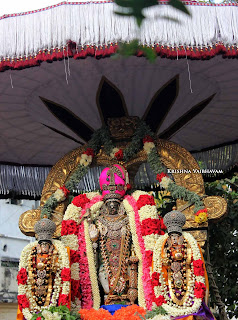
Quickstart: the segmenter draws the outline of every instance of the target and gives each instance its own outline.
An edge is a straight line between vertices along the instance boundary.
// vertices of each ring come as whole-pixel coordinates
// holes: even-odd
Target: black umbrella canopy
[[[12,26],[9,37],[12,41],[13,49],[10,40],[6,42],[5,33],[0,34],[5,41],[1,48],[2,63],[0,77],[0,163],[15,164],[41,167],[54,165],[65,153],[89,141],[92,133],[106,123],[108,118],[128,115],[143,118],[155,133],[161,138],[170,140],[179,144],[195,154],[196,158],[203,161],[211,167],[218,166],[225,170],[237,163],[238,119],[238,110],[237,106],[238,96],[238,66],[237,59],[223,59],[220,54],[208,60],[187,60],[189,51],[203,50],[203,42],[210,43],[209,53],[221,39],[227,39],[223,46],[223,57],[224,49],[229,51],[236,40],[235,36],[231,37],[231,27],[225,30],[223,16],[233,15],[233,22],[236,21],[236,7],[224,8],[214,6],[205,8],[211,22],[209,26],[199,26],[196,31],[196,24],[203,7],[191,7],[195,25],[190,24],[190,30],[186,35],[186,28],[176,35],[177,27],[163,24],[163,30],[153,23],[150,34],[142,33],[141,37],[145,37],[144,44],[156,46],[159,55],[167,56],[160,51],[165,48],[176,52],[173,60],[159,57],[153,65],[143,57],[135,57],[114,59],[110,57],[99,59],[117,40],[123,39],[128,40],[131,23],[127,27],[127,35],[122,26],[121,18],[113,18],[108,6],[114,5],[109,1],[99,3],[97,7],[93,4],[84,4],[84,13],[91,11],[97,14],[97,21],[78,20],[80,37],[75,38],[76,27],[72,23],[74,14],[82,15],[80,4],[73,6],[68,3],[47,10],[0,20],[4,28]],[[66,9],[67,15],[71,14],[69,23],[54,20],[55,28],[45,28],[45,17],[50,20],[66,11],[59,11],[64,5]],[[67,25],[65,39],[73,39],[74,45],[67,46],[67,42],[62,42],[65,27]],[[38,33],[33,30],[33,34],[26,36],[31,23],[33,27],[39,24]],[[167,32],[167,43],[158,41],[159,36],[163,38]],[[69,57],[77,58],[80,52],[87,58],[77,60]],[[41,54],[49,54],[48,59],[44,57],[36,59]],[[25,29],[20,32],[17,23]],[[34,15],[39,18],[37,22],[33,19]],[[98,17],[103,5],[102,16]],[[43,39],[46,32],[50,37]],[[36,62],[30,65],[31,58]],[[35,64],[39,66],[25,68]],[[107,31],[110,26],[110,36]],[[110,56],[109,50],[105,56]],[[53,63],[41,62],[47,60]],[[22,32],[26,37],[21,38]],[[178,37],[179,44],[175,45]],[[166,31],[171,29],[171,34]]]

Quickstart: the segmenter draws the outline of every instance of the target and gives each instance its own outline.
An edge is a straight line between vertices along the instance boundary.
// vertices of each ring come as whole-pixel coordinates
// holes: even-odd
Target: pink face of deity
[[[119,165],[114,165],[121,171],[123,179],[116,174],[116,173],[114,174],[115,178],[115,182],[116,188],[115,193],[121,194],[122,198],[125,194],[125,177],[124,173]],[[100,185],[100,187],[102,191],[102,195],[104,196],[109,193],[109,190],[104,190],[106,185],[106,189],[108,185],[109,187],[110,181],[110,174],[108,177],[107,173],[110,168],[106,167],[102,172],[99,179]]]

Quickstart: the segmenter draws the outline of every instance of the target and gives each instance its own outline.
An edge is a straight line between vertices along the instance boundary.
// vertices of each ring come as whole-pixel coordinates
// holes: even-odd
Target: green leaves
[[[63,305],[56,307],[57,306],[52,306],[44,310],[47,310],[53,314],[56,314],[61,317],[61,320],[80,320],[80,315],[76,313],[70,311],[65,305]],[[41,311],[40,313],[34,314],[31,319],[32,320],[36,320],[39,316],[43,320],[45,319]]]
[[[188,15],[190,15],[190,14],[185,5],[179,0],[169,0],[168,4],[175,8],[175,9],[179,10]]]
[[[113,57],[117,58],[119,56],[127,57],[135,55],[140,52],[143,55],[151,62],[154,62],[157,56],[155,50],[152,48],[144,46],[141,45],[137,39],[136,39],[128,43],[119,43],[119,47],[117,51],[117,54]]]
[[[158,6],[159,4],[157,0],[115,0],[115,2],[120,8],[121,6],[121,11],[116,11],[115,13],[122,16],[131,16],[135,17],[138,27],[141,27],[142,23],[145,18],[143,11],[146,8],[154,6]],[[186,14],[190,14],[185,5],[179,0],[171,0],[167,3],[176,9],[181,11]]]
[[[115,0],[115,3],[119,6],[120,6],[122,11],[119,11],[115,12],[116,14],[124,16],[134,16],[137,22],[137,25],[140,27],[145,17],[142,11],[143,11],[144,8],[150,7],[158,4],[157,0]]]

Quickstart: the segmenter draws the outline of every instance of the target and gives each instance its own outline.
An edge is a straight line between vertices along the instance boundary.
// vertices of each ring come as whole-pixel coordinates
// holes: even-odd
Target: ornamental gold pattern
[[[156,143],[158,152],[162,162],[168,169],[175,170],[190,170],[192,173],[173,173],[172,175],[176,184],[184,187],[189,190],[194,192],[201,196],[204,196],[204,204],[208,211],[208,219],[215,221],[219,219],[226,213],[227,205],[225,199],[217,196],[209,197],[205,197],[204,181],[201,173],[192,171],[199,168],[198,164],[189,152],[180,146],[170,141],[157,139]],[[46,180],[42,193],[41,202],[40,206],[42,207],[48,198],[61,186],[68,180],[80,162],[80,158],[85,146],[75,149],[67,154],[56,163],[51,170]],[[29,210],[22,214],[19,220],[19,228],[25,235],[34,236],[34,225],[40,218],[40,208],[33,210]],[[128,162],[118,161],[118,163],[124,165],[128,171],[132,182],[141,163],[147,162],[147,155],[143,149],[137,155]],[[65,201],[58,205],[53,214],[53,220],[56,224],[57,228],[53,238],[59,237],[61,232],[61,223],[68,203],[66,199]],[[102,148],[93,160],[92,166],[109,166],[115,163],[115,159],[113,159],[104,152]],[[194,213],[193,211],[194,205],[187,207],[183,212],[186,217],[186,223],[183,229],[197,229],[201,227],[194,220]],[[176,203],[178,209],[188,203],[178,199]],[[117,145],[124,150],[127,145]],[[206,228],[209,224],[206,222],[201,226]]]

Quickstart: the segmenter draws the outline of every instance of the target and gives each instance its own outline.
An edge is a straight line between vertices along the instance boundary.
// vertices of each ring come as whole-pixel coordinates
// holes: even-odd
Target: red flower
[[[23,295],[18,295],[18,297],[17,297],[20,310],[21,311],[23,310],[21,309],[28,308],[29,308],[29,302],[25,294]]]
[[[195,260],[192,262],[194,267],[194,272],[195,276],[204,276],[205,271],[204,270],[204,264],[202,260],[200,259],[196,260]]]
[[[115,158],[118,160],[122,160],[123,158],[123,150],[121,149],[119,149],[119,151],[115,153]]]
[[[152,286],[161,286],[161,284],[159,280],[160,274],[156,272],[155,271],[152,275],[152,277],[151,282]]]
[[[60,186],[60,188],[63,192],[66,198],[67,198],[70,193],[70,192],[65,186],[64,184],[61,188]]]
[[[69,296],[65,294],[60,294],[59,297],[58,302],[58,306],[63,305],[69,306]]]
[[[155,298],[155,302],[157,306],[161,306],[163,303],[167,303],[166,302],[163,296],[161,295],[157,298]]]
[[[80,284],[79,280],[71,280],[71,296],[72,300],[76,300],[75,299],[77,296],[80,300],[81,296],[80,291],[79,292]]]
[[[77,196],[73,199],[72,203],[76,206],[79,207],[84,208],[87,203],[91,201],[87,198],[86,194],[81,194]]]
[[[20,284],[24,284],[22,285],[26,284],[27,280],[27,272],[25,268],[21,268],[18,273],[17,278],[18,282],[18,286]]]
[[[36,320],[42,320],[42,318],[41,317],[37,317]]]
[[[205,208],[200,210],[198,210],[195,214],[197,217],[200,213],[205,212],[207,213],[207,209]]]
[[[147,142],[154,142],[153,138],[151,136],[147,135],[143,138],[143,143],[145,144]]]
[[[71,277],[71,272],[69,268],[63,268],[61,272],[61,277],[62,281],[70,281]]]
[[[199,282],[195,282],[194,294],[196,298],[200,298],[203,299],[205,295],[206,291],[206,287],[203,283]]]
[[[156,178],[160,183],[162,179],[164,177],[168,177],[167,174],[166,175],[163,171],[162,173],[157,174]]]
[[[145,253],[145,263],[148,268],[148,266],[150,267],[152,265],[153,251],[149,250],[146,250]]]
[[[158,219],[154,219],[148,218],[143,220],[141,225],[142,235],[143,236],[149,235],[153,233],[156,234],[161,234],[161,221]]]
[[[131,190],[131,184],[127,183],[129,184],[126,184],[126,186],[127,190]]]
[[[146,205],[155,205],[155,202],[153,196],[147,195],[140,195],[139,199],[137,201],[137,206],[139,211],[140,209],[140,208]]]
[[[163,222],[163,218],[160,218],[160,226],[162,230],[165,230],[167,229],[164,223]],[[164,234],[164,232],[162,231],[163,233],[160,234]]]
[[[94,150],[91,148],[87,148],[83,153],[83,154],[87,154],[86,155],[94,157]]]
[[[67,235],[70,234],[76,234],[74,235],[78,234],[78,228],[77,223],[73,220],[63,220],[62,223],[61,236]]]
[[[70,263],[72,264],[76,262],[79,262],[80,258],[79,256],[79,252],[75,250],[70,250]]]

